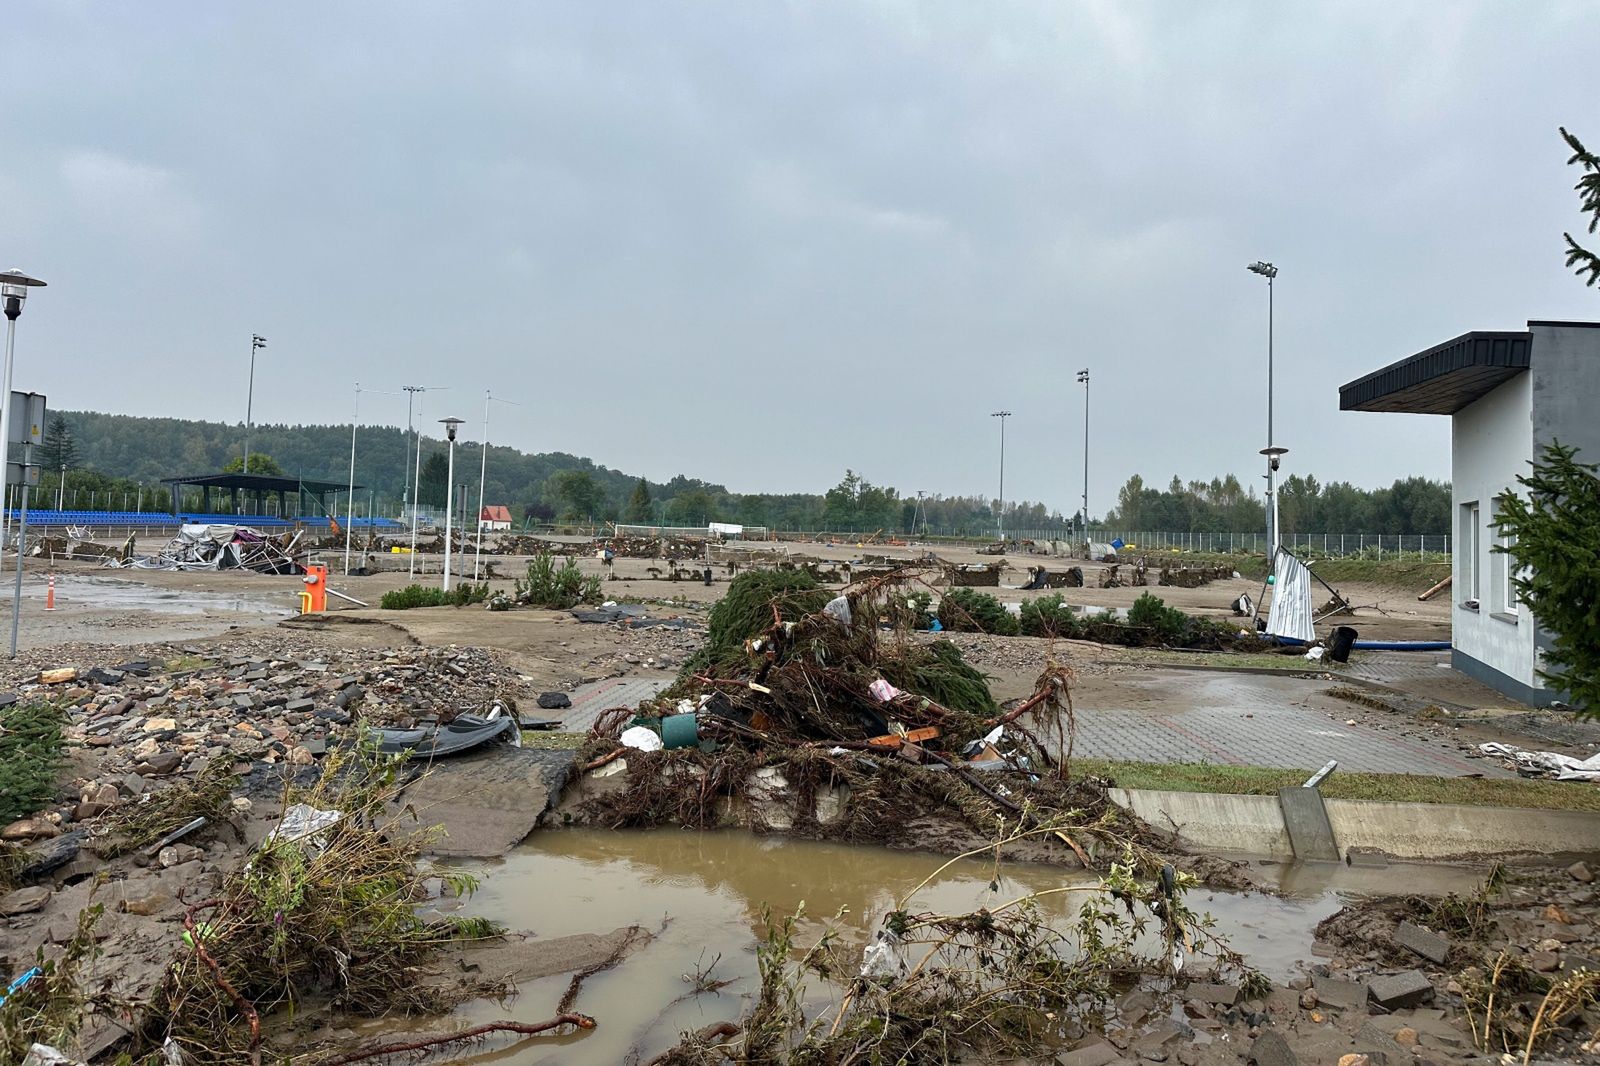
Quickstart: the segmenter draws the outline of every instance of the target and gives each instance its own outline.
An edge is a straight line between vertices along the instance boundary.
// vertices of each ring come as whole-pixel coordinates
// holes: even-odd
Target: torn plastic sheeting
[[[82,1066],[81,1062],[64,1054],[54,1047],[40,1043],[33,1043],[30,1048],[27,1055],[22,1061],[22,1066]]]
[[[263,844],[269,844],[278,840],[293,842],[322,833],[344,818],[343,812],[336,810],[322,810],[303,803],[296,803],[286,809],[278,825],[267,836]]]
[[[1528,750],[1504,743],[1488,742],[1479,745],[1479,750],[1485,754],[1500,756],[1511,761],[1518,772],[1529,776],[1552,777],[1558,780],[1600,781],[1600,753],[1583,760],[1553,752]]]
[[[874,698],[881,702],[889,702],[898,696],[903,695],[903,691],[899,689],[886,680],[881,678],[872,682],[869,686],[869,691]]]
[[[1311,591],[1312,572],[1295,556],[1289,552],[1279,551],[1275,560],[1272,598],[1266,631],[1270,635],[1295,639],[1310,643],[1315,640],[1314,613]]]
[[[839,596],[828,602],[823,609],[825,613],[847,627],[852,624],[852,616],[848,600],[845,596]]]
[[[634,726],[622,732],[619,741],[623,746],[643,751],[658,751],[663,749],[663,741],[659,734],[644,726]]]

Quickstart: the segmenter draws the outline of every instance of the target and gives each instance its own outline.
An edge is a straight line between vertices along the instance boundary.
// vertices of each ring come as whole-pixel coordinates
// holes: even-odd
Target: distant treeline
[[[509,447],[490,446],[486,502],[507,505],[520,523],[560,520],[615,521],[696,525],[719,520],[789,530],[913,532],[982,536],[995,531],[997,502],[981,496],[905,496],[893,487],[876,485],[852,471],[826,493],[735,494],[722,485],[682,475],[657,483],[562,452],[527,454]],[[61,465],[68,467],[67,490],[95,491],[97,504],[112,493],[129,505],[166,506],[165,494],[155,492],[161,478],[218,472],[243,454],[243,426],[212,422],[64,411],[53,419],[41,457],[45,470],[41,489],[53,498]],[[1290,477],[1283,483],[1280,511],[1284,532],[1321,532],[1431,534],[1449,532],[1449,485],[1412,477],[1384,489],[1364,490],[1342,482],[1323,487],[1313,478]],[[1207,483],[1173,480],[1165,492],[1149,488],[1135,475],[1120,491],[1116,507],[1093,526],[1120,530],[1218,533],[1258,531],[1264,524],[1263,502],[1231,475]],[[252,429],[251,452],[270,457],[288,475],[342,482],[348,475],[349,425],[258,425]],[[407,433],[398,427],[359,426],[356,482],[375,493],[377,513],[396,514],[410,477]],[[1048,532],[1078,527],[1079,519],[1031,501],[1007,501],[1004,527],[1011,531]],[[445,500],[445,443],[422,437],[422,503],[438,506]],[[456,479],[476,502],[480,447],[471,441],[457,444]]]
[[[1283,533],[1327,533],[1433,535],[1450,533],[1451,484],[1418,477],[1399,479],[1388,488],[1364,489],[1343,481],[1322,485],[1312,476],[1291,475],[1280,482],[1279,517]],[[1265,525],[1265,504],[1263,498],[1245,490],[1235,476],[1184,483],[1175,475],[1164,492],[1147,486],[1137,474],[1120,489],[1117,504],[1100,525],[1117,530],[1222,534],[1260,531]]]

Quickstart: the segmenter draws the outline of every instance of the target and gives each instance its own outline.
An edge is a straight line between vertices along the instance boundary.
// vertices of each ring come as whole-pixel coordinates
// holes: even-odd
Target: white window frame
[[[1482,610],[1481,556],[1481,512],[1479,500],[1461,502],[1458,512],[1458,567],[1460,580],[1458,603],[1465,607],[1469,601],[1478,601],[1478,610]]]

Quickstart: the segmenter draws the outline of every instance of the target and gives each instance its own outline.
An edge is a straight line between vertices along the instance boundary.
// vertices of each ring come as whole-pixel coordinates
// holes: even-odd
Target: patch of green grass
[[[521,735],[522,747],[545,750],[579,750],[588,739],[585,733],[545,730],[524,730]]]
[[[1282,654],[1220,651],[1200,653],[1191,653],[1161,649],[1128,649],[1125,655],[1119,656],[1118,661],[1149,665],[1166,665],[1208,667],[1227,667],[1321,673],[1342,669],[1344,664],[1335,663],[1325,658],[1318,661],[1306,660],[1303,654]]]
[[[1321,792],[1329,798],[1600,812],[1600,788],[1585,782],[1519,779],[1446,778],[1418,775],[1346,773],[1340,769],[1321,783]],[[1073,773],[1107,777],[1123,788],[1274,796],[1280,788],[1301,785],[1315,770],[1232,766],[1203,763],[1163,764],[1077,758],[1072,763]]]
[[[213,665],[212,661],[197,655],[183,654],[167,660],[165,665],[168,673],[182,673],[196,671]]]

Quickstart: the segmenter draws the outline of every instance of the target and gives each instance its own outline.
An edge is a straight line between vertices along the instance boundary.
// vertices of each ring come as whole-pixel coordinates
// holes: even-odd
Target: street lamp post
[[[463,420],[451,417],[439,420],[445,426],[448,443],[448,472],[446,481],[447,495],[445,507],[444,552],[442,587],[444,592],[450,592],[451,528],[451,514],[453,503],[453,468],[454,452],[458,426],[463,424]]]
[[[253,422],[253,375],[256,351],[266,346],[266,339],[260,335],[252,334],[252,338],[247,395],[247,423],[241,474],[249,474],[248,466],[250,454],[250,438]]]
[[[360,385],[357,381],[354,391],[348,490],[347,497],[347,515],[345,525],[344,572],[347,578],[350,573],[350,561],[352,538],[352,517],[354,510],[354,486],[356,454],[356,429],[359,416],[359,405]]]
[[[1268,287],[1269,309],[1267,396],[1267,447],[1259,453],[1267,457],[1267,471],[1268,513],[1267,517],[1268,555],[1269,565],[1274,561],[1279,544],[1278,511],[1276,476],[1280,463],[1280,456],[1288,450],[1275,447],[1273,413],[1274,375],[1273,284],[1279,270],[1271,263],[1258,261],[1248,265],[1247,270],[1267,278]]]
[[[1084,464],[1081,527],[1085,542],[1088,543],[1088,529],[1089,513],[1087,499],[1089,479],[1089,394],[1090,370],[1084,367],[1077,374],[1076,381],[1084,386],[1085,407],[1084,428]]]
[[[1005,420],[1011,416],[1011,412],[1004,410],[991,413],[991,417],[1000,418],[1000,453],[999,476],[999,511],[997,519],[997,526],[1000,542],[1004,543],[1004,462],[1005,440]]]
[[[0,298],[7,321],[7,332],[3,371],[3,391],[0,395],[0,460],[9,460],[10,404],[13,381],[15,328],[30,287],[46,287],[45,281],[31,277],[16,269],[0,272]],[[4,515],[3,528],[9,529],[9,508]],[[3,555],[3,536],[0,536],[0,555]],[[19,544],[18,567],[21,565],[20,553],[23,547]]]
[[[487,454],[489,446],[488,429],[491,402],[496,400],[487,389],[485,395],[485,407],[481,461],[480,468],[480,492],[478,504],[478,523],[476,533],[476,546],[473,575],[474,581],[479,580],[479,575],[484,527],[484,520],[483,516],[485,504]],[[498,402],[514,405],[520,405],[513,401],[499,399]]]

